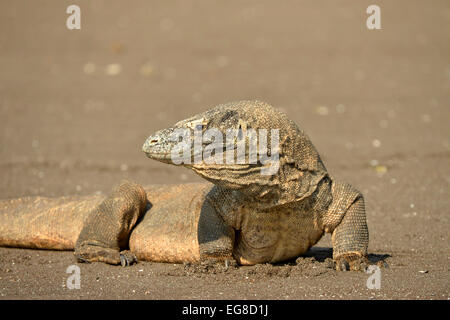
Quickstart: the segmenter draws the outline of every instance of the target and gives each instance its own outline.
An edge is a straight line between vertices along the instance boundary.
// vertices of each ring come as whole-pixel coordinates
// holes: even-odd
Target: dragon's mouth
[[[160,153],[148,152],[144,151],[144,152],[148,158],[159,161],[167,163],[171,163],[171,161],[170,154],[164,153]]]

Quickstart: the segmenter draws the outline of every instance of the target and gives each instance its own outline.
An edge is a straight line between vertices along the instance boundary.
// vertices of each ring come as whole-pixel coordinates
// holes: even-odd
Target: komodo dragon
[[[174,127],[158,131],[146,140],[143,150],[149,158],[166,163],[184,165],[210,182],[202,183],[142,187],[131,182],[122,182],[105,200],[100,196],[80,196],[57,198],[30,197],[0,201],[0,246],[65,250],[73,250],[78,261],[128,265],[137,260],[176,263],[210,261],[234,261],[241,265],[252,265],[260,263],[273,263],[295,258],[304,253],[326,233],[332,233],[333,259],[336,270],[362,270],[367,264],[368,229],[366,222],[364,201],[361,193],[348,184],[334,180],[328,173],[318,153],[305,133],[286,115],[265,103],[257,101],[241,101],[221,105],[177,123]],[[181,128],[193,134],[214,128],[226,135],[228,129],[239,129],[240,133],[256,129],[279,129],[279,150],[267,149],[268,153],[279,151],[278,170],[273,174],[261,174],[261,169],[267,166],[267,162],[232,164],[209,163],[205,160],[189,163],[174,163],[172,154],[179,141],[172,141],[171,134]],[[196,156],[193,142],[188,148],[190,158]],[[250,152],[245,149],[245,159],[249,160]],[[238,136],[233,140],[235,150]],[[204,140],[202,146],[208,146]]]

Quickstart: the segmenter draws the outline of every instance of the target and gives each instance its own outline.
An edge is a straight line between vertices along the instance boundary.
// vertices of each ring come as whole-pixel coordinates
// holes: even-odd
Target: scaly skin
[[[316,150],[304,132],[284,114],[260,101],[241,101],[218,106],[200,114],[179,122],[173,127],[159,131],[149,137],[142,148],[149,158],[174,165],[171,154],[179,141],[171,141],[171,134],[177,129],[189,129],[193,137],[195,130],[217,129],[225,137],[228,129],[241,129],[244,134],[254,129],[279,129],[279,169],[269,175],[261,175],[261,169],[270,167],[270,163],[243,164],[213,163],[204,161],[179,164],[193,171],[212,183],[141,187],[131,182],[123,182],[103,201],[98,197],[52,199],[32,198],[0,201],[0,245],[5,246],[74,250],[78,261],[91,262],[98,261],[114,264],[128,265],[137,260],[168,262],[220,261],[234,259],[241,265],[283,261],[303,254],[327,232],[332,234],[333,256],[337,270],[360,270],[367,262],[368,233],[365,215],[364,201],[361,193],[346,183],[336,182],[327,172]],[[225,142],[237,149],[239,138]],[[189,149],[191,160],[197,153],[192,144]],[[245,160],[251,159],[248,147],[245,151]],[[276,151],[268,147],[271,155]],[[204,147],[211,141],[203,141]]]

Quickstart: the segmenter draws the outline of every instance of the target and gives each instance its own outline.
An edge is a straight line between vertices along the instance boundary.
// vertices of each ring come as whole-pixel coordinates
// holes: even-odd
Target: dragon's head
[[[207,111],[176,123],[173,127],[161,130],[148,137],[143,146],[143,150],[149,158],[166,163],[185,166],[211,182],[224,188],[244,190],[253,196],[276,198],[280,197],[280,184],[296,180],[302,175],[301,170],[317,170],[323,167],[317,152],[302,131],[285,114],[262,102],[256,101],[240,101],[217,106]],[[299,146],[307,161],[296,155]]]

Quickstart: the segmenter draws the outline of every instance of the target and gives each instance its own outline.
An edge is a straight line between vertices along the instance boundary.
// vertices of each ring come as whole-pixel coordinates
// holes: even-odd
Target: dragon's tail
[[[0,246],[11,247],[32,248],[62,250],[73,250],[77,239],[82,229],[84,220],[88,216],[89,212],[99,204],[104,197],[100,196],[72,196],[70,197],[53,198],[37,197],[28,197],[6,200],[0,200]]]

